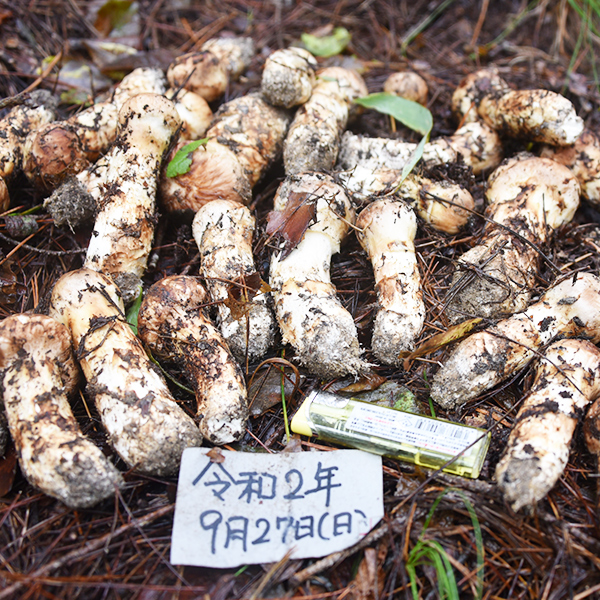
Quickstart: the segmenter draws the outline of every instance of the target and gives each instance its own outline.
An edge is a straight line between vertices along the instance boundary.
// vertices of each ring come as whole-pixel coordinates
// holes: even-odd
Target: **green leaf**
[[[90,96],[87,92],[73,88],[63,92],[60,95],[60,99],[62,103],[76,105],[91,106]]]
[[[185,174],[189,171],[192,163],[192,158],[189,156],[200,146],[206,144],[209,138],[205,138],[191,142],[184,146],[177,152],[172,160],[168,164],[166,172],[166,176],[170,178]]]
[[[129,22],[137,10],[137,9],[132,0],[108,0],[99,8],[97,15],[97,20],[106,20],[110,25],[110,30],[118,28]]]
[[[430,111],[418,103],[406,99],[386,92],[377,93],[361,98],[356,99],[355,102],[364,107],[374,109],[381,113],[390,115],[406,126],[420,133],[424,136],[429,135],[433,126],[433,119]]]
[[[421,139],[421,140],[415,149],[411,154],[409,158],[402,171],[400,180],[398,183],[397,188],[399,188],[402,184],[406,178],[412,171],[421,158],[423,154],[425,144],[428,140],[428,134]]]
[[[138,332],[138,327],[137,327],[139,311],[141,306],[143,295],[143,290],[140,285],[138,294],[135,300],[132,305],[129,309],[126,314],[126,320],[130,327],[136,336]]]
[[[316,56],[325,57],[330,57],[341,53],[347,46],[351,39],[351,34],[344,27],[338,27],[333,30],[332,35],[323,37],[319,37],[306,33],[301,34],[301,39],[307,50]]]
[[[423,155],[424,147],[428,140],[433,126],[433,118],[430,111],[418,103],[406,99],[389,93],[382,92],[356,99],[356,103],[366,108],[370,108],[389,115],[411,129],[421,133],[423,137],[409,158],[402,171],[400,180],[397,185],[398,189],[412,171]]]

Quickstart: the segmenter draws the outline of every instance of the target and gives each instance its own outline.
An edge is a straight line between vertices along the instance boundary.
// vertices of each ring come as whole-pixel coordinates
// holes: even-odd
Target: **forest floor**
[[[548,496],[530,514],[513,512],[504,502],[492,477],[520,402],[531,383],[533,370],[527,366],[506,384],[456,412],[436,408],[436,415],[490,429],[493,438],[480,479],[470,480],[384,458],[385,519],[362,545],[330,559],[287,560],[280,564],[221,570],[168,564],[177,480],[126,473],[126,485],[116,498],[89,510],[72,510],[35,490],[20,474],[12,446],[0,464],[0,599],[118,599],[155,600],[205,598],[216,600],[271,597],[338,599],[412,598],[414,588],[422,599],[438,597],[439,572],[432,558],[438,543],[450,563],[460,598],[552,600],[600,598],[600,515],[598,511],[597,466],[577,429],[566,471]],[[433,137],[453,134],[458,124],[449,107],[453,90],[467,74],[493,63],[512,88],[548,88],[569,97],[588,126],[598,132],[600,97],[595,56],[600,48],[594,2],[563,0],[506,1],[357,0],[139,0],[135,18],[119,40],[141,51],[122,70],[148,65],[166,67],[175,56],[197,49],[212,36],[252,36],[258,51],[248,71],[228,89],[222,102],[258,88],[265,58],[274,50],[299,43],[302,33],[327,34],[334,26],[347,28],[351,40],[341,55],[318,59],[321,65],[335,64],[360,69],[370,92],[380,91],[389,73],[411,68],[429,83],[428,107],[434,116]],[[64,91],[56,81],[56,70],[70,58],[92,62],[85,42],[102,39],[111,29],[110,19],[126,2],[107,3],[106,18],[99,18],[96,0],[0,0],[0,94],[6,100],[33,86]],[[87,226],[74,232],[56,226],[40,205],[46,196],[20,175],[10,183],[11,209],[0,216],[0,317],[44,308],[54,281],[65,272],[79,267],[92,230]],[[421,341],[448,327],[443,303],[457,257],[474,244],[484,225],[483,218],[472,218],[467,231],[449,237],[420,222],[416,243],[428,314]],[[346,307],[352,311],[368,361],[375,295],[371,265],[354,236],[350,236],[332,263],[332,278]],[[598,212],[583,203],[571,223],[557,232],[545,252],[565,275],[581,271],[600,272]],[[163,215],[159,218],[151,264],[143,282],[148,286],[168,274],[197,274],[200,260],[188,216]],[[270,406],[272,391],[261,393],[241,447],[283,451],[286,441],[282,401]],[[402,369],[376,367],[373,372],[412,390],[424,412],[429,412],[429,381],[446,352],[444,348],[421,360],[408,361]],[[256,259],[265,280],[269,260],[263,242],[266,217],[284,170],[278,163],[255,188],[252,203],[258,222],[257,246],[264,249]],[[406,130],[393,132],[389,118],[369,111],[350,126],[354,132],[419,140],[417,135]],[[82,394],[73,407],[84,430],[126,471],[110,449],[96,414]],[[293,414],[309,389],[331,385],[301,371],[301,388],[287,400],[287,414]],[[538,295],[556,279],[556,272],[542,263],[534,292]],[[481,211],[486,178],[486,174],[468,179],[469,187]],[[505,141],[505,156],[534,147],[526,141]],[[36,230],[25,233],[17,218],[27,212],[35,216]],[[279,342],[268,357],[292,359],[293,351]],[[173,394],[193,414],[192,397],[173,385]],[[431,553],[415,563],[417,544],[425,539]],[[245,370],[248,381],[259,365],[250,363]],[[277,400],[279,371],[271,372]],[[63,104],[64,117],[79,107]],[[303,437],[303,450],[316,445]],[[433,517],[425,529],[426,517],[433,506]],[[261,373],[277,366],[268,360]]]

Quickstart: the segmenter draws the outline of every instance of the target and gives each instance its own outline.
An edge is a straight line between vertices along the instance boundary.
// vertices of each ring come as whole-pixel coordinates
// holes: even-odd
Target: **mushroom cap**
[[[87,157],[77,132],[66,126],[63,122],[45,124],[27,138],[23,149],[23,171],[38,189],[55,189],[66,177],[80,172],[90,164]]]
[[[192,322],[212,325],[202,312],[207,302],[207,293],[199,278],[187,276],[171,276],[156,282],[146,293],[138,315],[138,325],[139,335],[158,357],[167,360],[172,360],[178,354],[174,349],[177,345],[177,322],[188,325]]]
[[[396,95],[421,104],[426,106],[428,93],[428,87],[426,81],[418,74],[412,71],[404,71],[391,74],[384,83],[383,91],[388,93]]]
[[[129,98],[142,93],[152,93],[161,95],[165,93],[166,87],[166,81],[165,76],[162,70],[158,68],[137,68],[123,78],[114,91],[112,102],[116,105],[117,109],[121,109],[123,105]]]
[[[452,98],[452,109],[459,120],[466,122],[478,121],[479,117],[477,113],[477,108],[484,97],[491,94],[496,95],[504,93],[510,90],[508,84],[500,77],[498,69],[493,66],[473,72],[464,78],[454,92]]]
[[[292,47],[274,52],[266,60],[261,82],[261,91],[266,100],[273,105],[288,108],[305,103],[310,97],[316,81],[315,68],[317,64],[313,55],[305,49]]]
[[[0,323],[0,371],[4,370],[17,360],[21,360],[24,355],[36,357],[40,359],[56,362],[63,384],[68,392],[73,391],[77,386],[80,380],[79,368],[73,356],[71,337],[68,330],[65,326],[49,316],[32,314],[16,314],[8,317]]]
[[[227,87],[229,80],[227,65],[219,56],[208,50],[197,52],[191,52],[178,57],[168,66],[167,77],[170,87],[179,88],[183,87],[201,96],[208,102],[214,101],[224,93]]]
[[[209,139],[207,143],[199,147],[191,154],[192,162],[188,172],[172,178],[166,177],[166,166],[163,170],[159,182],[159,197],[164,209],[170,212],[185,210],[191,210],[195,212],[206,203],[216,200],[223,199],[245,204],[251,200],[251,185],[234,152],[228,147],[213,139]],[[177,152],[189,142],[181,141],[172,149],[165,161],[167,166]]]
[[[542,236],[547,226],[554,229],[572,219],[579,205],[580,187],[578,181],[568,168],[550,159],[531,156],[523,159],[515,158],[507,161],[492,173],[488,180],[486,195],[489,204],[488,211],[495,221],[510,224],[510,219],[516,217],[525,218],[525,208],[536,220]]]

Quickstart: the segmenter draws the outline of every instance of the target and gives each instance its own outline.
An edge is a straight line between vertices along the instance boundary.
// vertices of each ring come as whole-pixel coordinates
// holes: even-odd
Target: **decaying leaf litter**
[[[566,471],[531,516],[510,512],[491,479],[525,392],[533,385],[534,369],[524,369],[462,409],[445,411],[434,404],[435,414],[493,429],[492,449],[482,476],[476,481],[429,474],[392,460],[384,460],[386,520],[365,539],[362,547],[322,561],[293,561],[271,568],[250,567],[240,572],[172,567],[167,562],[176,479],[130,472],[117,460],[126,481],[115,499],[88,510],[73,511],[34,490],[14,468],[14,450],[0,464],[1,509],[2,597],[115,598],[189,598],[207,594],[215,598],[283,596],[323,598],[411,597],[413,588],[423,598],[436,593],[440,579],[431,565],[440,560],[450,565],[461,597],[534,598],[595,597],[600,583],[596,463],[577,428]],[[341,56],[338,31],[331,58],[318,60],[322,66],[366,66],[363,76],[371,93],[380,91],[390,72],[411,67],[425,78],[431,91],[428,106],[434,115],[432,138],[453,134],[459,125],[450,113],[451,92],[465,75],[493,61],[512,89],[545,88],[566,94],[591,130],[598,130],[598,94],[594,82],[594,47],[585,24],[595,25],[592,3],[543,2],[531,4],[454,2],[433,3],[335,2],[315,5],[253,2],[192,6],[141,2],[138,10],[139,26],[129,44],[143,40],[141,57],[121,56],[113,66],[101,65],[107,73],[147,65],[166,67],[174,57],[201,46],[207,39],[227,33],[252,36],[260,50],[241,80],[228,82],[224,101],[258,88],[265,55],[299,41],[303,33],[329,35],[337,25],[350,32],[350,44]],[[92,229],[58,228],[39,206],[44,197],[23,178],[12,183],[12,206],[1,222],[0,315],[48,307],[50,290],[61,274],[81,267]],[[56,69],[44,72],[55,56],[58,64],[75,54],[88,65],[98,35],[110,31],[110,10],[92,23],[88,17],[92,2],[38,2],[22,6],[1,2],[2,95],[8,99],[32,84],[51,90]],[[473,216],[469,229],[448,238],[420,220],[415,243],[426,312],[424,330],[416,345],[449,328],[445,299],[458,258],[473,245],[485,222]],[[595,210],[582,204],[573,221],[556,232],[533,284],[534,299],[562,273],[598,272],[600,241]],[[332,278],[344,305],[354,317],[360,343],[368,349],[376,307],[372,266],[354,236],[349,236],[332,262]],[[201,262],[188,219],[170,215],[159,220],[144,282],[146,288],[166,275],[197,275]],[[278,383],[277,404],[250,420],[243,447],[281,451],[285,442],[280,367],[293,353],[278,342],[259,374]],[[428,396],[433,375],[447,354],[442,350],[414,359],[406,358],[400,368],[379,367],[375,373],[411,388],[422,411],[429,412]],[[258,271],[266,273],[272,240],[264,233],[276,190],[285,172],[276,164],[254,188],[251,205],[261,234],[254,239]],[[371,136],[404,137],[417,144],[421,137],[369,110],[352,127],[353,132]],[[111,454],[90,397],[83,394],[73,407],[81,428],[106,454]],[[462,176],[474,196],[476,212],[483,206],[484,176],[471,177],[458,165],[436,167],[438,175]],[[173,383],[170,388],[191,417],[196,411],[194,396]],[[290,385],[285,396],[288,414],[299,405],[302,394],[289,395],[298,377],[287,367]],[[532,149],[525,141],[505,141],[506,155]],[[311,376],[301,378],[300,393],[322,383]],[[171,366],[168,374],[179,384],[185,384],[184,374]],[[243,364],[248,381],[257,363]],[[260,394],[248,401],[259,406],[266,398]],[[66,117],[77,108],[60,105]],[[577,15],[573,6],[582,6],[584,19]],[[303,441],[303,449],[321,445]],[[434,20],[425,17],[440,8]],[[230,307],[242,304],[230,297]],[[427,515],[440,497],[430,520]]]

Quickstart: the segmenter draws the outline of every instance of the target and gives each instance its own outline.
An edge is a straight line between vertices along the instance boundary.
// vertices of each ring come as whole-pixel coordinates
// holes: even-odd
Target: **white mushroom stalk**
[[[355,99],[367,95],[368,91],[362,77],[353,71],[339,67],[330,67],[319,71],[317,81],[310,98],[297,112],[284,142],[283,154],[285,170],[287,175],[311,171],[330,171],[335,164],[341,136],[353,111],[357,110],[358,106],[353,104]]]
[[[488,220],[479,243],[461,256],[446,300],[451,321],[458,321],[470,316],[492,317],[523,311],[530,300],[540,259],[539,252],[551,238],[553,231],[572,219],[579,204],[579,184],[569,169],[549,159],[528,157],[509,160],[490,176],[486,193],[488,204],[485,214]]]
[[[28,134],[42,126],[55,120],[56,116],[55,110],[58,102],[57,98],[45,90],[39,90],[30,93],[24,103],[15,107],[4,117],[0,121],[0,176],[4,179],[10,178],[13,174],[21,168],[23,146]]]
[[[348,171],[342,175],[348,186],[362,198],[397,185],[401,178],[401,173],[418,144],[393,139],[383,138],[372,138],[345,132],[342,137],[337,164],[338,169]],[[455,162],[460,154],[475,175],[498,166],[502,160],[503,150],[498,134],[482,123],[475,122],[464,125],[451,136],[438,138],[425,144],[420,164],[427,168]],[[361,173],[372,170],[371,178]]]
[[[171,87],[178,89],[183,87],[199,95],[209,102],[217,99],[226,91],[230,79],[237,79],[249,65],[255,53],[254,44],[252,38],[224,38],[211,40],[204,44],[199,52],[191,52],[176,58],[167,70],[167,78]]]
[[[198,418],[200,431],[206,439],[215,444],[224,444],[238,440],[244,435],[248,414],[246,386],[239,366],[231,354],[223,338],[204,313],[204,308],[209,299],[198,278],[182,276],[172,276],[155,283],[147,292],[141,306],[138,319],[139,335],[157,358],[179,364],[196,392]]]
[[[363,372],[369,366],[361,359],[356,327],[352,316],[342,305],[331,282],[329,269],[332,255],[339,251],[340,244],[355,217],[353,206],[342,188],[333,182],[332,178],[324,174],[307,173],[285,179],[279,188],[274,201],[274,211],[284,211],[289,202],[293,210],[300,198],[302,203],[313,204],[315,208],[315,221],[306,230],[297,246],[284,259],[282,250],[275,252],[271,259],[270,279],[277,320],[285,343],[291,344],[296,352],[296,359],[312,374],[327,378]]]
[[[263,357],[273,343],[276,325],[272,311],[269,307],[267,294],[259,289],[261,281],[255,267],[252,251],[252,240],[256,222],[248,208],[235,202],[226,200],[217,200],[204,205],[198,211],[192,224],[193,234],[199,249],[201,260],[201,272],[206,282],[212,301],[217,304],[221,332],[231,350],[238,358],[254,360]],[[251,289],[253,278],[257,279],[257,289]],[[237,310],[232,311],[232,300]]]
[[[7,317],[0,325],[0,378],[3,401],[11,434],[14,441],[22,471],[28,481],[44,493],[58,499],[71,508],[84,508],[92,506],[113,495],[123,482],[119,472],[92,441],[83,435],[71,410],[67,396],[79,380],[79,372],[72,351],[70,334],[64,326],[50,317],[40,315],[20,314]]]
[[[416,145],[382,138],[365,138],[346,132],[343,137],[337,168],[344,169],[336,174],[357,201],[366,202],[371,201],[374,196],[382,196],[394,193],[398,196],[414,203],[414,207],[420,217],[437,229],[448,234],[455,234],[465,225],[475,204],[471,194],[460,186],[450,181],[436,182],[426,177],[412,173],[400,184],[402,171]],[[430,166],[455,161],[457,155],[445,138],[426,145],[423,160],[424,164]]]
[[[569,146],[557,147],[546,146],[542,149],[541,156],[558,162],[569,168],[577,178],[581,187],[582,197],[589,201],[596,209],[600,208],[600,138],[592,130],[586,129],[573,145]]]
[[[271,165],[281,154],[282,145],[290,119],[288,112],[270,105],[257,94],[249,94],[222,105],[216,114],[213,123],[205,134],[209,141],[195,150],[191,155],[192,161],[189,172],[169,179],[163,172],[160,183],[162,205],[167,211],[190,210],[197,211],[203,204],[217,199],[232,200],[246,205],[251,199],[252,189]],[[169,153],[168,162],[186,142],[181,142]]]
[[[428,88],[426,81],[419,75],[413,71],[404,71],[391,74],[384,83],[383,91],[421,104],[425,106],[427,104]]]
[[[372,335],[372,351],[376,358],[386,364],[400,364],[399,352],[414,350],[414,341],[422,330],[425,317],[425,309],[421,287],[421,281],[415,253],[414,240],[417,229],[417,222],[413,210],[403,203],[390,199],[378,199],[369,205],[360,213],[356,223],[358,239],[369,256],[373,266],[378,302],[378,308]]]
[[[139,94],[126,102],[119,114],[119,139],[109,160],[94,228],[90,241],[84,266],[114,277],[126,298],[136,297],[140,283],[140,279],[145,270],[153,239],[155,218],[155,200],[158,175],[163,156],[169,145],[171,139],[180,124],[180,120],[172,102],[163,96],[152,94]]]
[[[577,273],[552,287],[538,301],[522,312],[500,322],[494,326],[470,336],[457,345],[433,379],[431,397],[444,408],[452,408],[464,404],[508,378],[530,361],[541,348],[558,336],[567,337],[586,337],[596,344],[600,339],[600,279],[589,273]]]
[[[82,269],[65,274],[55,284],[51,298],[50,315],[70,329],[77,357],[87,381],[86,391],[93,399],[112,446],[129,467],[150,475],[171,475],[177,472],[183,450],[187,447],[199,446],[203,439],[193,420],[175,403],[163,378],[148,358],[141,344],[124,318],[124,307],[117,287],[105,275],[86,269]]]
[[[272,105],[290,108],[307,102],[311,96],[316,80],[315,70],[317,63],[313,55],[309,52],[301,48],[292,47],[274,52],[266,59],[261,81],[261,91],[265,99]]]
[[[571,339],[555,342],[546,351],[537,366],[534,383],[517,416],[504,453],[496,469],[495,476],[505,499],[515,511],[524,507],[531,508],[549,492],[562,474],[568,462],[570,446],[576,426],[588,405],[600,395],[600,350],[589,341]]]

